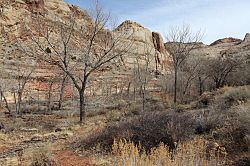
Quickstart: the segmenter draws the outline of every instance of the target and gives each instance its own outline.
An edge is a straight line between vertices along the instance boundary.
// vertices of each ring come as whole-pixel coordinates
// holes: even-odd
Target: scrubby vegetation
[[[190,165],[204,163],[202,164],[213,165],[217,162],[231,163],[230,154],[243,154],[249,152],[249,107],[248,86],[241,87],[226,87],[213,92],[204,94],[197,102],[189,105],[173,106],[173,109],[167,109],[164,111],[149,110],[145,111],[139,111],[131,117],[129,112],[118,114],[120,120],[113,121],[109,121],[108,125],[104,129],[95,131],[94,133],[84,139],[73,144],[73,148],[79,149],[83,152],[90,151],[97,149],[106,155],[111,154],[116,154],[114,162],[119,163],[118,165],[126,164],[137,165],[155,165],[155,163],[162,163],[162,165],[183,165],[182,161]],[[207,156],[207,150],[212,147],[216,151],[225,156],[219,160],[216,157],[212,159]],[[229,97],[237,101],[241,100],[241,102],[233,102],[230,106],[226,104]],[[171,157],[173,151],[177,157],[175,161]],[[189,147],[195,144],[202,147]],[[180,106],[183,111],[178,111]],[[201,141],[200,144],[195,141]],[[162,157],[157,158],[160,154]],[[187,149],[194,150],[192,152]],[[210,101],[205,103],[203,101]],[[183,148],[181,151],[179,148]]]

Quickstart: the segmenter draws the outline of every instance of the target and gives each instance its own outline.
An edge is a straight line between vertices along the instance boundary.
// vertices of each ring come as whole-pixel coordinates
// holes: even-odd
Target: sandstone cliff
[[[129,52],[128,56],[126,58],[126,63],[128,67],[132,68],[134,63],[135,63],[136,59],[141,59],[143,62],[143,60],[147,54],[149,54],[150,66],[152,70],[159,72],[165,72],[165,65],[168,60],[166,56],[167,52],[165,48],[163,40],[160,34],[156,32],[152,32],[148,29],[137,23],[133,21],[127,20],[117,27],[115,31],[117,34],[122,33],[123,33],[127,34],[126,39],[124,42],[133,42],[133,47]]]
[[[76,13],[76,28],[82,28],[83,25],[87,26],[92,24],[92,19],[86,12],[81,10],[77,7],[66,3],[62,0],[5,0],[1,2],[0,9],[0,26],[1,34],[0,63],[1,73],[5,73],[4,77],[8,77],[8,74],[15,76],[16,66],[21,66],[21,70],[27,68],[32,65],[37,55],[35,51],[30,55],[22,53],[14,47],[17,40],[21,40],[27,45],[32,45],[31,37],[27,30],[28,27],[35,35],[39,37],[41,28],[42,26],[34,19],[38,17],[46,20],[46,23],[66,23],[70,20],[72,12]],[[103,80],[109,80],[118,86],[127,86],[128,79],[126,80],[132,72],[137,62],[141,64],[145,64],[145,53],[149,57],[150,63],[149,67],[152,73],[164,73],[165,71],[166,64],[168,60],[165,54],[167,53],[164,46],[163,40],[160,34],[155,32],[152,32],[148,29],[132,21],[125,21],[114,30],[114,34],[118,35],[121,33],[127,33],[127,36],[122,39],[124,43],[133,43],[131,48],[127,54],[123,56],[123,61],[124,67],[110,71],[103,77],[101,71],[93,76],[93,80],[97,80],[97,75],[103,83]],[[31,87],[36,90],[47,90],[44,87],[48,86],[48,80],[54,75],[56,70],[54,66],[49,65],[39,61],[36,67],[34,74],[32,74],[34,81]],[[107,30],[107,34],[111,31]],[[107,73],[107,70],[102,71]]]

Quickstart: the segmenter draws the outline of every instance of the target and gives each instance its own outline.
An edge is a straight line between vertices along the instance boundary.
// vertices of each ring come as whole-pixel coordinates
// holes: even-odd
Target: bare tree
[[[172,63],[174,75],[174,103],[178,102],[177,101],[177,89],[178,73],[181,67],[187,58],[190,54],[190,51],[197,47],[198,42],[200,41],[202,36],[200,32],[193,34],[190,27],[186,25],[181,26],[183,27],[175,27],[171,29],[167,37],[166,38],[168,42],[165,45],[169,53]]]
[[[141,59],[137,58],[136,59],[136,60],[133,73],[134,80],[134,84],[137,85],[139,85],[140,93],[140,94],[142,98],[142,109],[144,112],[145,108],[146,100],[147,87],[150,80],[152,76],[151,77],[150,64],[150,56],[152,56],[152,54],[153,48],[148,46],[148,44],[144,44],[144,51],[143,55]]]
[[[58,104],[58,109],[60,110],[62,108],[62,104],[64,100],[64,92],[65,88],[68,78],[66,73],[63,73],[62,76],[61,85],[60,86],[60,90]]]
[[[64,23],[60,22],[54,23],[50,26],[46,19],[43,23],[39,22],[39,25],[43,31],[38,39],[33,34],[32,40],[43,54],[47,55],[44,59],[49,63],[58,66],[71,80],[78,92],[80,100],[79,102],[80,108],[80,122],[82,122],[85,116],[85,98],[87,85],[88,85],[90,76],[94,73],[110,65],[117,60],[127,52],[131,46],[131,43],[127,44],[123,43],[122,39],[126,38],[127,35],[122,33],[115,33],[114,31],[110,31],[106,29],[112,21],[110,15],[105,13],[97,3],[91,14],[93,20],[91,24],[84,24],[80,25],[76,23],[76,17],[73,15],[69,22]]]
[[[207,71],[209,73],[209,77],[214,81],[215,87],[216,88],[220,88],[224,86],[226,84],[227,78],[228,77],[230,73],[234,72],[241,64],[236,58],[224,57],[215,57],[217,58],[212,58],[207,61],[208,65],[209,63]]]
[[[16,73],[14,73],[13,80],[15,82],[15,86],[12,89],[13,92],[15,97],[16,110],[17,114],[20,114],[21,112],[21,107],[23,96],[24,91],[27,84],[30,81],[31,75],[34,71],[35,70],[35,66],[21,66],[20,64],[16,64],[15,69],[16,67]]]
[[[2,106],[2,101],[4,102],[5,106],[5,108],[9,111],[7,112],[11,113],[11,111],[8,100],[7,99],[5,94],[7,91],[8,93],[10,89],[8,87],[8,81],[5,79],[1,79],[0,82],[1,86],[0,87],[0,98],[1,108]]]

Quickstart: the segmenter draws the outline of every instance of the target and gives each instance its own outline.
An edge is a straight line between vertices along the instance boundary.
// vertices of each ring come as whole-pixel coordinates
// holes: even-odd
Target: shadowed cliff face
[[[166,50],[164,45],[163,40],[160,34],[156,32],[152,32],[152,35],[154,46],[156,49],[157,50],[161,53],[166,53]]]
[[[250,33],[247,33],[245,36],[244,40],[242,41],[245,42],[247,42],[245,43],[250,42]]]

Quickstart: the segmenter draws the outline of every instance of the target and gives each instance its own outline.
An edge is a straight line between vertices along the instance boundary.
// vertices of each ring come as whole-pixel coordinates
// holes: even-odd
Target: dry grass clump
[[[124,140],[114,141],[112,148],[112,153],[114,156],[113,162],[112,160],[113,165],[122,166],[126,165],[127,166],[156,166],[154,165],[161,166],[183,166],[183,165],[187,166],[200,165],[204,166],[217,165],[224,165],[225,161],[226,154],[222,155],[219,151],[207,149],[206,140],[198,138],[191,141],[186,142],[178,144],[177,149],[171,150],[163,143],[161,143],[156,147],[151,148],[150,152],[147,154],[140,144],[138,145],[132,142]]]
[[[221,92],[220,93],[219,95],[215,96],[215,101],[214,105],[217,106],[218,109],[223,110],[227,110],[231,107],[235,105],[239,105],[247,102],[250,98],[250,87],[248,86],[243,86],[239,87],[225,87],[217,91]]]
[[[197,104],[198,109],[199,108],[211,106],[211,105],[219,107],[217,108],[220,109],[227,109],[234,105],[238,105],[247,102],[250,98],[250,86],[240,86],[238,87],[224,87],[215,91],[211,92],[207,92],[202,95],[199,100]]]
[[[229,88],[223,95],[223,97],[226,103],[245,102],[250,98],[250,88],[246,86],[242,86],[242,87]]]
[[[0,131],[0,141],[4,141],[8,139],[8,136],[4,133]]]
[[[35,149],[33,153],[31,166],[56,166],[56,162],[53,160],[51,151],[50,150],[48,146],[44,146],[46,147],[42,147]]]

